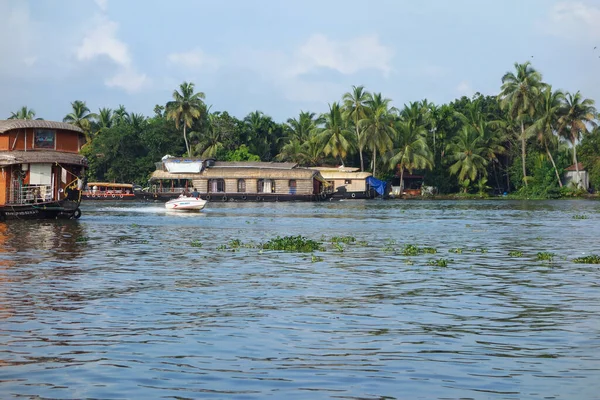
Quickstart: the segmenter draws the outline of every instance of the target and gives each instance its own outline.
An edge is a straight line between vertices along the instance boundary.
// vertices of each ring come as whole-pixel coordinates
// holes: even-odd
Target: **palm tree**
[[[294,138],[283,146],[279,154],[275,158],[280,161],[288,161],[296,163],[301,164],[305,161],[306,157],[304,151],[305,149],[303,143],[298,138]]]
[[[287,121],[288,129],[287,129],[290,134],[292,140],[296,139],[302,141],[307,141],[311,133],[315,128],[315,113],[301,111],[299,115],[298,119],[294,118],[289,118]]]
[[[98,123],[101,129],[111,128],[114,118],[112,109],[108,108],[104,107],[106,108],[100,108],[99,110],[98,119]]]
[[[374,93],[367,102],[368,106],[367,117],[359,122],[364,131],[362,137],[365,145],[373,151],[372,166],[372,172],[374,177],[376,175],[377,151],[384,154],[393,147],[393,143],[392,138],[395,132],[393,125],[394,118],[390,111],[394,110],[389,107],[390,99],[383,98],[381,93]]]
[[[352,145],[351,133],[344,121],[339,103],[335,102],[329,105],[330,110],[327,114],[323,114],[321,117],[324,126],[320,132],[324,145],[323,151],[325,155],[331,155],[340,158],[341,165],[345,165],[343,161]]]
[[[564,102],[566,97],[561,90],[553,91],[549,84],[542,92],[542,96],[538,104],[539,108],[536,120],[533,123],[527,130],[527,135],[535,135],[538,141],[544,148],[548,157],[552,163],[559,186],[562,187],[562,182],[552,154],[549,149],[548,143],[555,142],[555,133],[558,129],[558,123],[565,110]]]
[[[180,86],[180,92],[176,90],[173,93],[173,101],[171,101],[166,104],[167,118],[175,121],[176,128],[179,129],[180,124],[183,122],[183,134],[188,156],[190,156],[190,149],[185,128],[191,128],[194,120],[199,118],[204,107],[203,99],[205,98],[205,94],[201,92],[194,93],[194,83],[183,82]]]
[[[68,114],[63,118],[63,122],[69,123],[78,127],[88,134],[91,128],[90,123],[92,119],[97,118],[96,114],[90,112],[90,110],[84,101],[77,100],[71,103],[72,108],[72,112]]]
[[[141,132],[143,129],[146,123],[147,119],[143,114],[139,113],[130,113],[129,116],[129,122],[136,132]]]
[[[393,154],[390,159],[390,167],[394,169],[397,165],[400,170],[400,178],[401,186],[403,183],[403,175],[405,169],[412,173],[413,169],[433,168],[433,156],[427,144],[427,129],[422,125],[414,125],[413,121],[399,120],[396,122]]]
[[[345,111],[344,113],[344,117],[352,121],[355,127],[356,139],[360,160],[361,171],[364,171],[363,151],[364,145],[364,141],[362,137],[361,127],[359,122],[366,118],[367,108],[367,104],[371,97],[369,92],[365,91],[363,86],[352,86],[352,91],[348,92],[343,95],[343,102]]]
[[[501,93],[499,95],[500,104],[502,109],[507,109],[510,115],[520,123],[521,131],[521,150],[523,181],[527,187],[526,162],[526,147],[525,118],[534,116],[536,102],[540,94],[540,90],[544,86],[541,74],[533,68],[529,62],[525,62],[524,64],[514,63],[516,74],[512,72],[507,72],[502,79]]]
[[[200,134],[196,132],[190,132],[190,138],[197,138],[198,142],[195,148],[195,153],[200,155],[203,158],[214,158],[219,150],[224,147],[223,140],[223,133],[217,124],[218,113],[208,114],[208,125],[204,134]]]
[[[30,109],[26,106],[24,106],[16,112],[11,112],[11,116],[7,119],[16,119],[31,120],[35,118],[36,112],[32,109]]]
[[[484,155],[489,151],[484,144],[480,134],[473,128],[469,126],[463,126],[459,132],[447,146],[448,158],[450,162],[454,162],[449,169],[450,174],[454,175],[458,174],[459,183],[462,183],[468,179],[472,183],[477,176],[487,176],[486,166],[488,162]]]
[[[577,157],[576,146],[582,134],[588,133],[588,125],[595,128],[598,124],[595,122],[597,115],[597,111],[594,106],[595,102],[591,99],[583,99],[579,91],[574,94],[568,93],[566,99],[565,113],[560,119],[559,126],[559,133],[571,141],[573,153],[573,162],[575,166],[579,185],[579,170]]]
[[[113,113],[113,122],[116,124],[128,123],[130,117],[124,105],[119,105],[119,106]]]

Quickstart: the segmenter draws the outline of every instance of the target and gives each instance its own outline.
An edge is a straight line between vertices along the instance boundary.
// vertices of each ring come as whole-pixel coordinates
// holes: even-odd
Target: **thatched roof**
[[[87,165],[87,160],[84,156],[74,153],[72,153],[53,151],[33,150],[31,151],[4,151],[0,152],[0,166],[5,166],[17,164],[32,163],[54,163],[82,165]]]
[[[28,128],[41,129],[54,129],[67,130],[74,131],[80,133],[84,133],[83,130],[76,126],[67,123],[51,121],[39,120],[21,120],[15,119],[13,120],[0,120],[0,134],[4,133],[11,130],[18,129]]]
[[[200,173],[196,174],[178,173],[171,173],[164,171],[158,170],[153,173],[150,180],[173,179],[211,179],[215,178],[232,179],[311,179],[317,175],[319,175],[318,171],[298,168],[290,169],[257,168],[255,167],[224,167],[216,166],[205,169]]]

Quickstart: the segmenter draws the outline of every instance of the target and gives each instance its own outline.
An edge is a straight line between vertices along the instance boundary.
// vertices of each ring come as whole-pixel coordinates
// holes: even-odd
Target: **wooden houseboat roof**
[[[166,171],[158,170],[154,171],[150,180],[173,179],[211,179],[215,178],[232,179],[311,179],[316,176],[320,178],[319,171],[301,168],[287,169],[263,168],[240,166],[236,167],[230,166],[223,167],[216,163],[214,167],[208,168],[199,173],[170,173]]]
[[[74,131],[80,133],[84,133],[82,129],[74,125],[62,122],[49,121],[41,120],[23,120],[15,119],[13,120],[0,120],[0,134],[4,133],[11,130],[18,129],[30,128],[39,129],[54,129],[67,130]]]
[[[0,152],[0,166],[5,166],[17,164],[34,163],[59,163],[80,165],[87,166],[87,159],[83,156],[78,154],[54,151],[34,150],[29,151],[6,151]]]

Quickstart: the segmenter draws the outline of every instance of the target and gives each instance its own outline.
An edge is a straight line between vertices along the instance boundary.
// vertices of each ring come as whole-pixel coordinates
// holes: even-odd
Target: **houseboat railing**
[[[53,197],[54,189],[52,185],[21,185],[15,184],[7,189],[7,204],[28,204],[53,201]]]

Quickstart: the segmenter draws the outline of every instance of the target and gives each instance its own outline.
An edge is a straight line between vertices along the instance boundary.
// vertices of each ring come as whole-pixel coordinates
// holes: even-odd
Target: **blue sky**
[[[559,1],[545,0],[473,0],[435,1],[373,0],[369,2],[353,0],[211,0],[126,0],[0,0],[0,119],[24,105],[34,109],[40,118],[60,120],[70,111],[70,101],[85,100],[92,111],[122,104],[130,111],[152,116],[154,105],[169,102],[172,93],[183,80],[194,82],[214,111],[223,109],[240,118],[257,109],[280,121],[297,116],[300,110],[322,112],[354,85],[363,85],[392,99],[395,106],[426,98],[439,105],[476,92],[497,95],[503,74],[517,62],[531,61],[553,87],[571,91],[580,90],[585,97],[600,100],[600,0]]]

